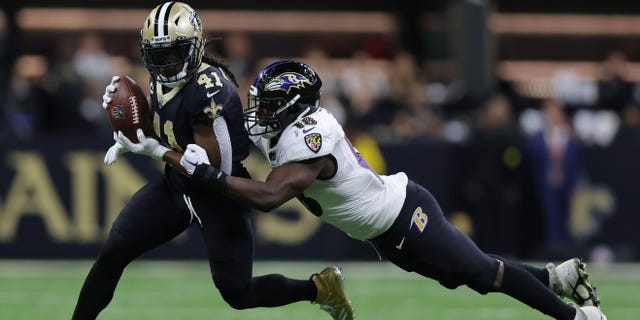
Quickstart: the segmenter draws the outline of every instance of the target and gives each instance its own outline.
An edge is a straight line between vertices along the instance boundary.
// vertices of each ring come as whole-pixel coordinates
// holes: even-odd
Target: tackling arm
[[[264,182],[238,177],[230,176],[226,178],[227,187],[224,193],[236,200],[246,202],[255,208],[264,212],[271,211],[300,194],[309,187],[318,176],[322,170],[323,160],[321,158],[302,162],[295,162],[287,163],[273,169]]]
[[[266,212],[274,209],[298,195],[308,188],[318,176],[323,175],[328,170],[332,170],[332,162],[327,157],[322,157],[304,161],[287,163],[273,169],[267,178],[265,182],[240,177],[230,176],[203,161],[206,157],[205,150],[196,145],[189,145],[180,162],[192,178],[217,191],[222,192],[235,200],[244,202],[255,208]]]

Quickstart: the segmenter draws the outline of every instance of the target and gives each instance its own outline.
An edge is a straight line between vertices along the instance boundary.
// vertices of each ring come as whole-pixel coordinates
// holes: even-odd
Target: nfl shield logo
[[[116,105],[112,107],[111,111],[111,115],[114,120],[120,120],[125,118],[125,111],[123,106],[121,105]]]
[[[318,133],[312,133],[304,137],[305,141],[306,144],[309,149],[315,153],[318,153],[321,147],[322,143],[322,138],[320,134]]]

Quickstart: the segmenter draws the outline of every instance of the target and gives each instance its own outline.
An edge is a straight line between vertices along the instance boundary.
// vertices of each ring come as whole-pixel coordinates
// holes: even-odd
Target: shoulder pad
[[[283,133],[278,144],[280,163],[306,160],[330,154],[333,150],[336,143],[344,137],[344,132],[338,122],[327,111],[320,111],[296,121],[304,124],[304,126],[294,125],[288,127]]]
[[[184,104],[193,118],[193,122],[202,122],[214,120],[215,118],[224,114],[225,106],[236,100],[237,93],[234,86],[226,77],[222,71],[205,63],[194,77],[189,87],[183,96]]]

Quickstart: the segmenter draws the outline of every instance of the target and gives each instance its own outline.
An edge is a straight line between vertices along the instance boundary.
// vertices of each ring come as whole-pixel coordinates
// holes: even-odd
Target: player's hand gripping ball
[[[106,86],[102,105],[106,112],[109,120],[114,132],[122,131],[124,135],[134,143],[139,142],[136,132],[137,129],[143,129],[146,133],[150,122],[149,115],[149,108],[146,96],[140,86],[138,86],[134,80],[127,76],[114,76],[110,84]]]

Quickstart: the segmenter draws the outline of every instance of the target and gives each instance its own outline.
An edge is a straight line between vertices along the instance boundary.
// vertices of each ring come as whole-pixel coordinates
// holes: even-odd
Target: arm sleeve
[[[218,142],[220,155],[221,157],[220,170],[227,174],[231,174],[232,166],[232,148],[231,141],[226,121],[224,117],[221,116],[214,119],[213,124],[213,128],[216,138]]]

